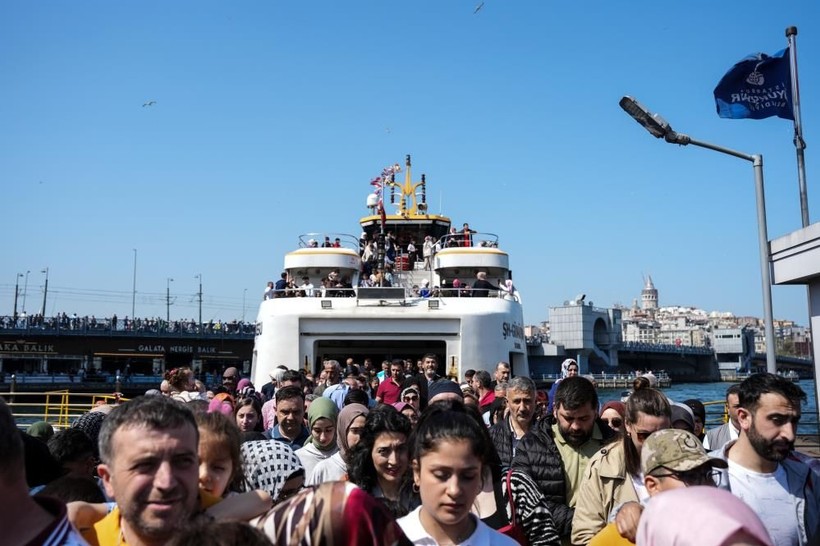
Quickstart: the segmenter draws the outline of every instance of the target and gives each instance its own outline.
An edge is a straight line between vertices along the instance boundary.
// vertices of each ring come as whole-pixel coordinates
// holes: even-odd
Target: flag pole
[[[805,229],[810,223],[808,206],[804,151],[806,146],[802,132],[802,124],[800,106],[798,74],[797,59],[796,36],[798,32],[796,26],[789,26],[785,32],[789,46],[792,103],[794,122],[794,144],[796,149],[802,225]]]

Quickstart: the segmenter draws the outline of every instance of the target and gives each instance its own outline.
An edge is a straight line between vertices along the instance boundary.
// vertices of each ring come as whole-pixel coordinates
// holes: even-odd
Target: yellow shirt
[[[589,460],[594,454],[598,452],[603,444],[603,436],[597,424],[594,425],[590,439],[578,448],[567,443],[561,434],[558,425],[554,424],[552,428],[555,443],[562,459],[565,474],[567,507],[575,507],[579,488]]]
[[[121,535],[121,514],[118,506],[115,506],[113,510],[104,518],[96,523],[93,527],[82,532],[83,538],[92,546],[127,546],[127,543]],[[217,503],[223,499],[216,497],[200,489],[199,496],[200,510],[204,510]]]
[[[592,538],[588,544],[588,546],[634,546],[634,544],[619,534],[615,523],[610,523],[595,535]]]

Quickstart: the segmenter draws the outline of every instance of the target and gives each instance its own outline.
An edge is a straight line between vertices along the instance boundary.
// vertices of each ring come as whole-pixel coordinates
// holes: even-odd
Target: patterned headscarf
[[[318,419],[323,418],[330,420],[335,426],[339,411],[335,403],[328,398],[323,397],[319,397],[311,403],[307,413],[308,419],[308,427],[312,428],[314,424]],[[333,451],[336,447],[336,441],[332,442],[329,446],[320,446],[314,441],[312,433],[304,445],[312,444],[318,449],[325,451]]]
[[[260,489],[269,493],[272,499],[276,502],[285,482],[299,473],[304,473],[304,469],[300,460],[289,446],[282,442],[274,440],[260,440],[244,442],[240,448],[245,490],[250,491]]]
[[[289,546],[369,546],[376,544],[387,546],[408,546],[412,544],[406,537],[395,520],[382,503],[376,500],[367,493],[349,482],[328,482],[313,488],[309,488],[275,507],[258,521],[256,527],[262,529],[273,544]]]
[[[91,411],[77,418],[72,425],[72,428],[77,428],[83,431],[91,440],[94,447],[94,452],[95,456],[98,456],[98,441],[101,427],[107,415],[106,413],[98,411]]]
[[[276,419],[276,403],[274,398],[265,402],[262,406],[262,411],[263,427],[266,431],[270,429],[274,426]]]
[[[348,452],[350,448],[347,441],[347,432],[353,421],[360,416],[367,416],[370,410],[363,405],[354,403],[346,406],[341,410],[338,417],[336,434],[337,438],[337,443],[342,459],[346,461]]]
[[[566,378],[568,376],[570,363],[571,364],[578,364],[575,360],[571,358],[567,358],[562,362],[561,367],[561,376],[562,378]]]

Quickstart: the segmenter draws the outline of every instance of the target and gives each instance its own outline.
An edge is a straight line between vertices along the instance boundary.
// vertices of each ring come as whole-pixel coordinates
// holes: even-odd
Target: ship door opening
[[[357,364],[361,365],[366,357],[372,358],[374,369],[380,372],[382,360],[403,359],[412,359],[417,362],[427,353],[437,354],[438,374],[443,377],[447,375],[446,342],[437,340],[392,340],[376,339],[374,340],[324,340],[316,342],[314,351],[315,359],[313,373],[318,373],[321,369],[323,361],[332,359],[340,362],[343,367],[345,360],[352,357]]]

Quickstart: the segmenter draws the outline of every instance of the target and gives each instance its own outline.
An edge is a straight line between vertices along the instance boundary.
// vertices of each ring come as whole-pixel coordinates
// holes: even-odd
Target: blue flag
[[[764,53],[749,55],[732,67],[723,77],[714,90],[717,112],[720,117],[734,119],[761,119],[773,116],[793,120],[793,113],[791,91],[791,80],[788,47],[771,56]]]

